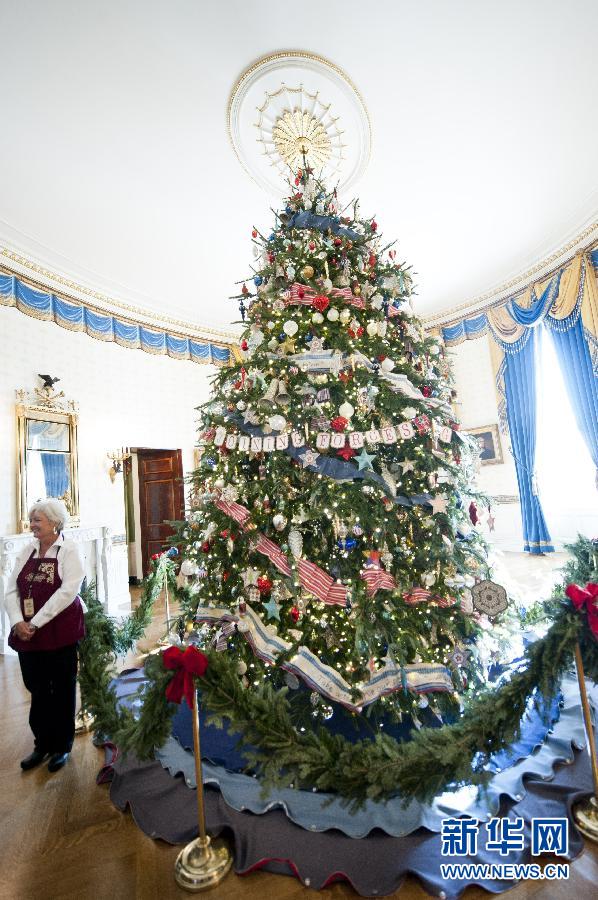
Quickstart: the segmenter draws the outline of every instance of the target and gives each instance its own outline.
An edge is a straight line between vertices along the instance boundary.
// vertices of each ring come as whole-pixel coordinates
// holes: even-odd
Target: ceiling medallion
[[[371,139],[369,119],[365,105],[358,91],[343,71],[324,58],[299,51],[284,51],[261,59],[244,72],[234,87],[229,100],[228,117],[229,134],[234,151],[242,165],[261,186],[280,197],[286,191],[289,175],[303,164],[303,155],[316,172],[335,182],[341,191],[346,189],[361,176],[369,160]]]
[[[272,132],[272,138],[277,152],[286,165],[293,169],[299,167],[303,156],[306,156],[311,164],[320,168],[327,163],[331,155],[331,141],[322,124],[312,115],[307,112],[296,109],[292,112],[287,110],[276,119]]]

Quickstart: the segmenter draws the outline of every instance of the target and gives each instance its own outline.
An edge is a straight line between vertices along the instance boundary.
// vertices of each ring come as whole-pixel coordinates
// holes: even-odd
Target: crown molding
[[[598,219],[595,215],[592,222],[552,253],[531,267],[484,293],[461,304],[434,314],[422,316],[422,321],[427,329],[449,325],[480,313],[522,293],[538,280],[549,276],[560,267],[570,262],[577,253],[594,245],[598,240]]]
[[[25,239],[17,244],[13,235],[18,233],[4,222],[0,222],[0,266],[5,270],[22,278],[38,289],[47,290],[68,300],[82,302],[101,313],[112,315],[118,315],[120,319],[151,328],[177,333],[194,340],[208,340],[215,344],[229,347],[238,343],[238,333],[222,330],[157,313],[150,308],[109,295],[98,289],[99,275],[94,285],[93,276],[81,279],[71,275],[65,267],[60,275],[46,258],[53,251],[43,252],[43,245],[39,245],[40,253],[32,254],[30,250],[23,249],[23,244],[31,244],[33,239],[29,240],[26,235],[19,235]],[[7,238],[7,231],[14,233]]]

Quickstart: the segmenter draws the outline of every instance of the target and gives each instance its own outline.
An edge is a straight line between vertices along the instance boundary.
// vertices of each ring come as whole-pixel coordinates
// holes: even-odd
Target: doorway
[[[162,552],[173,532],[169,522],[184,518],[184,495],[182,453],[180,449],[173,450],[142,448],[132,448],[131,482],[127,486],[128,501],[127,506],[129,510],[127,531],[130,550],[129,558],[131,579],[137,582],[149,572],[151,555]]]

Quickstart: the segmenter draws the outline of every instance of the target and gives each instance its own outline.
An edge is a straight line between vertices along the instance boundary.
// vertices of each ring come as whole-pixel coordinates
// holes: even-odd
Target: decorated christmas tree
[[[270,234],[252,228],[254,267],[237,294],[244,328],[237,362],[216,374],[211,400],[201,409],[201,463],[193,478],[193,512],[178,534],[187,582],[179,625],[192,643],[214,647],[233,660],[238,677],[249,692],[287,687],[290,715],[298,725],[308,715],[321,722],[348,712],[358,724],[389,723],[454,714],[486,676],[479,648],[480,616],[472,604],[472,586],[487,576],[484,544],[475,528],[475,490],[472,481],[479,451],[454,420],[449,364],[438,338],[425,333],[412,308],[413,281],[394,244],[383,239],[375,219],[361,217],[356,200],[343,209],[306,165],[297,175]]]

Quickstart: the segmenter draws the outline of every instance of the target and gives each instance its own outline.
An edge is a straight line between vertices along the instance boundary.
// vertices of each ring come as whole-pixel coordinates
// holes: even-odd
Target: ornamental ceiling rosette
[[[242,165],[255,181],[270,193],[280,197],[290,174],[303,164],[303,151],[314,171],[344,191],[360,178],[368,163],[371,149],[370,123],[363,99],[346,74],[331,62],[319,56],[299,51],[282,51],[259,60],[242,74],[231,92],[228,110],[228,130],[234,151]]]

